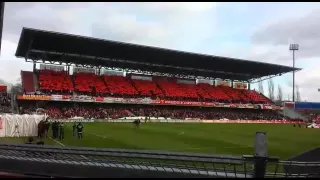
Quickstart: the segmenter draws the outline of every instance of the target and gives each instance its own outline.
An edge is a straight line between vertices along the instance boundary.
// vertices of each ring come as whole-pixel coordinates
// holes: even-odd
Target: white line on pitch
[[[108,137],[104,136],[102,136],[97,134],[89,133],[87,134],[95,136],[102,138],[104,138],[104,139]]]
[[[246,145],[242,145],[240,146],[236,146],[220,147],[193,147],[187,148],[171,149],[163,149],[161,150],[172,151],[187,150],[195,150],[210,149],[214,149],[218,148],[229,149],[244,148],[252,148],[252,146]],[[108,137],[100,135],[97,134],[89,133],[87,134],[91,135],[105,139]]]
[[[63,146],[66,146],[64,144],[56,140],[51,138],[52,137],[48,137],[57,143]]]

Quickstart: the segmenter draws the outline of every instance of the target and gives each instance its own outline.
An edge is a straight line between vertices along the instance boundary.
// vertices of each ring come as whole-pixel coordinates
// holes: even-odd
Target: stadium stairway
[[[267,99],[268,99],[270,104],[273,104],[275,102],[271,102],[273,101],[262,93],[259,93],[261,96]]]
[[[36,72],[33,73],[33,78],[35,89],[36,90],[40,90],[39,81],[38,82],[39,74]]]
[[[155,81],[156,86],[160,89],[164,96],[166,95],[165,92],[160,85],[156,82]]]
[[[294,110],[295,109],[289,109],[291,108],[284,107],[283,111],[281,112],[280,112],[283,116],[288,117],[292,119],[301,119],[305,121],[308,121],[308,118],[300,113]]]

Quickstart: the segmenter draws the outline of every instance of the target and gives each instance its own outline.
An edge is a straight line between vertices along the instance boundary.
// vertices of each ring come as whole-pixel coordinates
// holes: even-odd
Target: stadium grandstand
[[[215,117],[209,108],[200,110],[195,108],[189,109],[187,113],[177,107],[167,107],[172,105],[179,106],[229,108],[256,109],[266,109],[255,114],[253,119],[278,119],[277,114],[269,110],[279,110],[280,106],[275,106],[268,98],[250,88],[250,83],[299,69],[294,69],[290,67],[229,58],[197,54],[159,48],[136,45],[91,38],[59,33],[23,28],[17,50],[16,56],[34,64],[34,72],[21,71],[22,84],[24,95],[17,96],[20,102],[32,100],[90,102],[104,103],[106,109],[105,113],[95,114],[85,105],[81,105],[84,112],[76,111],[90,117],[99,116],[99,118],[135,116],[156,115],[161,115],[168,118],[173,115],[173,118],[198,118],[208,119],[225,118],[234,119],[227,109],[228,117]],[[48,110],[49,116],[67,116],[80,115],[65,109],[64,111],[53,102],[49,102],[53,107]],[[131,106],[123,106],[114,114],[107,107],[107,103],[131,104]],[[141,105],[169,105],[160,108],[156,111],[145,108]],[[22,107],[26,112],[29,108]],[[136,107],[132,104],[141,104]],[[208,111],[204,115],[202,111]],[[40,64],[37,70],[38,63]],[[244,114],[247,114],[243,109]]]
[[[283,161],[300,153],[315,147],[319,142],[312,137],[318,136],[320,132],[305,128],[307,123],[299,118],[289,118],[282,112],[283,108],[274,104],[269,98],[252,89],[251,84],[300,69],[286,66],[172,50],[47,31],[23,27],[15,56],[33,64],[33,71],[21,71],[22,93],[12,94],[6,101],[11,103],[14,114],[0,115],[0,144],[0,161],[6,165],[0,166],[0,177],[10,176],[19,177],[23,171],[24,177],[149,177],[231,177],[252,178],[275,177],[319,177],[319,163]],[[28,140],[27,145],[2,143],[9,141],[23,142],[22,136],[38,136],[38,143],[50,145],[34,146],[32,137]],[[42,124],[48,121],[52,128],[52,135],[41,136],[44,132]],[[267,149],[266,133],[259,130],[272,133],[270,145]],[[81,123],[81,136],[76,137],[75,130]],[[2,175],[1,172],[19,173],[19,175]],[[280,157],[269,157],[268,150],[272,154]],[[292,133],[296,133],[295,141],[292,140]],[[55,135],[57,123],[59,136]],[[255,145],[251,143],[255,134]]]

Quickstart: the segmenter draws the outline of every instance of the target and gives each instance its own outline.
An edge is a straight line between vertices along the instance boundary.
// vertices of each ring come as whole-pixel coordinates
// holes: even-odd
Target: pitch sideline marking
[[[192,147],[191,148],[187,148],[173,149],[164,149],[162,150],[170,151],[185,150],[194,150],[209,149],[214,149],[217,147],[204,147],[200,148]],[[250,148],[248,147],[252,148],[252,146],[247,145],[243,145],[241,146],[234,146],[224,147],[222,148],[229,149],[242,148],[247,147],[245,148]],[[102,136],[97,134],[89,133],[88,134],[98,137],[105,139],[107,138],[106,136]]]
[[[89,133],[87,134],[91,135],[102,138],[106,139],[108,137],[99,135],[97,134]]]
[[[56,140],[51,138],[52,137],[49,137],[50,139],[59,144],[63,146],[66,146],[64,144]]]

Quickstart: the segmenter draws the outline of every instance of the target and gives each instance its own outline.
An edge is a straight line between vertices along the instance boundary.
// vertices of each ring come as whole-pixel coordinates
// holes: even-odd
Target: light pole
[[[289,50],[293,52],[293,68],[295,68],[295,51],[299,50],[299,44],[290,44],[289,49]],[[295,70],[293,70],[293,80],[292,95],[292,101],[295,102]]]

